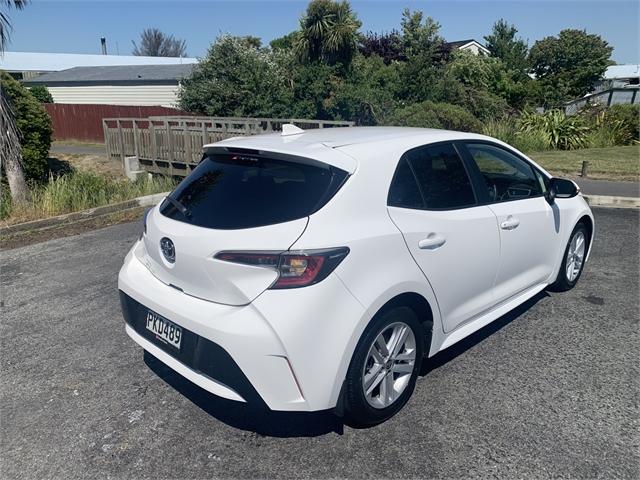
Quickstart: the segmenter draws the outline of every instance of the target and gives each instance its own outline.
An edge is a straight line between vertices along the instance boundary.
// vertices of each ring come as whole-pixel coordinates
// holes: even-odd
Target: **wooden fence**
[[[211,117],[164,116],[144,118],[103,118],[103,126],[106,149],[109,158],[119,158],[124,162],[126,156],[137,156],[141,167],[150,172],[174,176],[185,176],[201,161],[203,145],[236,136],[245,136],[281,130],[282,124],[292,123],[304,129],[352,126],[354,122],[299,119],[248,118]]]
[[[186,115],[186,112],[172,108],[156,106],[134,106],[87,104],[70,104],[55,103],[51,104],[43,104],[52,119],[53,135],[55,140],[74,140],[96,142],[101,143],[105,141],[102,119],[115,117],[138,118],[163,115]]]

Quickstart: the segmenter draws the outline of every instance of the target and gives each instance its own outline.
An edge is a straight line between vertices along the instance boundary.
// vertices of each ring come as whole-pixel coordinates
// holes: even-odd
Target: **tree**
[[[35,181],[43,181],[47,179],[48,168],[47,159],[51,142],[52,130],[51,119],[39,101],[21,84],[5,72],[0,72],[0,86],[4,98],[15,119],[15,127],[20,139],[21,154],[25,177]]]
[[[258,49],[244,38],[223,35],[212,44],[206,55],[195,67],[190,77],[184,80],[179,95],[179,104],[184,110],[214,116],[276,117],[285,115],[291,102],[291,89],[286,86],[287,75],[282,70],[273,53],[267,49]]]
[[[553,106],[569,100],[589,93],[611,63],[610,57],[613,49],[597,34],[588,34],[583,30],[567,29],[561,31],[557,37],[551,36],[538,41],[533,46],[529,54],[529,60],[532,72],[539,81],[543,96],[540,100],[545,106]]]
[[[29,89],[30,93],[41,103],[54,103],[53,97],[45,85],[36,85]]]
[[[0,169],[6,174],[13,204],[25,203],[27,199],[27,188],[25,179],[20,141],[20,134],[16,125],[15,115],[2,82],[0,82]],[[29,0],[0,0],[0,55],[4,52],[9,39],[9,33],[12,27],[9,20],[8,11],[12,9],[21,10],[28,4]]]
[[[297,30],[281,37],[273,39],[269,44],[272,50],[292,50],[294,42],[297,34]]]
[[[444,41],[439,34],[440,24],[430,17],[424,18],[423,11],[417,11],[411,12],[408,8],[403,11],[401,23],[401,27],[404,52],[407,57],[416,56],[421,56],[430,61],[434,61],[439,59]]]
[[[521,73],[526,75],[527,63],[527,56],[528,48],[526,42],[520,38],[516,38],[517,30],[514,25],[510,25],[503,19],[501,19],[493,25],[491,34],[484,37],[487,46],[492,56],[501,59],[507,68]]]
[[[346,66],[350,63],[357,49],[358,33],[361,23],[357,18],[350,5],[346,0],[341,2],[330,0],[312,0],[309,4],[305,13],[300,21],[300,28],[293,43],[294,51],[302,63],[321,61],[330,64],[340,63]]]
[[[380,34],[369,32],[361,38],[359,48],[360,53],[366,57],[376,55],[382,58],[385,64],[389,65],[393,61],[405,61],[406,57],[404,53],[402,38],[400,34],[397,30],[393,30],[386,34]]]
[[[433,84],[439,76],[438,72],[443,63],[443,48],[444,41],[439,34],[440,25],[430,17],[424,18],[424,14],[420,11],[412,12],[408,9],[404,9],[401,26],[403,49],[406,60],[403,64],[401,73],[403,89],[401,94],[403,99],[410,102],[416,102],[433,99],[431,91]]]
[[[149,28],[142,31],[140,38],[140,45],[136,44],[136,42],[132,40],[134,46],[133,55],[140,56],[171,57],[187,57],[185,40],[177,39],[172,35],[168,35],[156,28]]]

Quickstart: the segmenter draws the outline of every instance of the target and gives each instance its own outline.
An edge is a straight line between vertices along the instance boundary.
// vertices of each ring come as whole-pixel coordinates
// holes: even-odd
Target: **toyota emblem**
[[[174,244],[171,239],[167,238],[168,237],[163,237],[160,241],[160,248],[167,262],[171,263],[175,263],[175,248]]]

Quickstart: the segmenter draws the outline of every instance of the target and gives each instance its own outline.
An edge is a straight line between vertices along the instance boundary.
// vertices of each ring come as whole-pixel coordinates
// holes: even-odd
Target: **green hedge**
[[[25,174],[27,179],[39,182],[46,181],[48,173],[47,159],[51,142],[52,130],[51,119],[38,100],[23,86],[5,72],[0,72],[0,86],[11,104],[16,118],[16,124],[22,138],[21,143]]]
[[[402,108],[398,109],[391,115],[386,123],[390,125],[429,128],[443,129],[472,132],[480,132],[482,129],[482,124],[475,116],[460,106],[444,103],[427,101],[419,103],[412,104]]]

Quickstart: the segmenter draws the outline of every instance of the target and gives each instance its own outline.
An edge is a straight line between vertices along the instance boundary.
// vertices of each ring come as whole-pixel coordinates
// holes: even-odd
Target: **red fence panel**
[[[179,109],[157,106],[128,106],[93,104],[44,104],[45,108],[51,117],[53,126],[53,135],[55,140],[77,140],[104,143],[104,137],[102,119],[118,117],[129,118],[144,118],[150,116],[185,115],[190,115]]]

